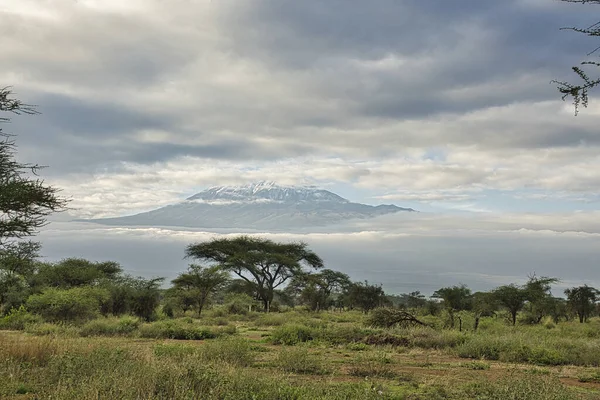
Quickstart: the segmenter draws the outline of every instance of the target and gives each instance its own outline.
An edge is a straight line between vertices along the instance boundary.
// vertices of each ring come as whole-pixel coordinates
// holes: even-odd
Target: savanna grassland
[[[442,318],[428,316],[423,319],[431,326],[379,328],[371,327],[369,316],[357,311],[331,312],[288,311],[284,312],[230,314],[222,307],[214,307],[199,318],[186,317],[145,322],[135,317],[101,318],[79,324],[47,323],[23,310],[14,312],[0,320],[0,397],[10,399],[489,399],[562,399],[600,399],[600,320],[592,319],[588,323],[568,322],[512,326],[500,316],[482,318],[478,331],[442,328]]]

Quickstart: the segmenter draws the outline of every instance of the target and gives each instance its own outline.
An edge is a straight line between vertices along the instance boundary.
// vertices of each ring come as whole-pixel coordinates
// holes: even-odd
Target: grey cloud
[[[86,10],[83,6],[76,4],[56,8],[65,20],[59,22],[51,20],[31,20],[11,14],[3,13],[4,49],[0,59],[7,70],[17,71],[27,79],[65,84],[70,86],[79,85],[86,86],[92,84],[96,86],[108,88],[143,88],[173,76],[192,59],[191,54],[186,54],[184,42],[176,40],[179,36],[172,30],[168,33],[151,19],[137,16],[132,18],[114,13],[99,14]]]
[[[592,160],[582,145],[597,146],[599,137],[594,116],[572,119],[562,109],[550,80],[570,65],[570,59],[587,50],[571,34],[557,30],[568,22],[577,25],[587,18],[576,5],[538,7],[523,1],[383,1],[373,4],[357,1],[324,1],[258,0],[251,2],[164,2],[151,0],[140,11],[125,15],[91,11],[80,5],[62,1],[56,12],[63,20],[35,20],[4,13],[1,61],[7,72],[1,77],[20,79],[26,101],[39,103],[43,116],[15,119],[14,132],[19,133],[20,157],[51,166],[51,177],[76,172],[115,171],[121,161],[151,166],[191,156],[198,167],[217,160],[255,164],[300,157],[382,160],[390,164],[405,157],[401,170],[411,172],[406,164],[422,164],[422,158],[410,159],[411,150],[438,147],[470,153],[459,162],[434,161],[432,165],[414,167],[425,184],[468,189],[480,184],[507,186],[551,184],[556,188],[594,188],[596,177],[581,179],[581,159]],[[521,153],[568,147],[578,150],[562,161],[569,173],[563,175],[558,164],[552,166],[562,177],[551,182],[545,176],[532,176],[519,170],[524,165],[538,165],[517,160]],[[373,188],[382,181],[392,184],[399,176],[376,171],[369,176]],[[140,138],[144,130],[161,131],[161,138]]]

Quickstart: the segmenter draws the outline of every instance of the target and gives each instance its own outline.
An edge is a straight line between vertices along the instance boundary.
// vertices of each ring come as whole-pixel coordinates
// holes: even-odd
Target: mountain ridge
[[[299,228],[321,227],[355,219],[366,219],[399,212],[414,212],[413,208],[405,208],[390,204],[384,204],[375,206],[352,202],[332,192],[312,186],[290,186],[278,185],[274,182],[263,181],[239,186],[215,186],[197,193],[178,203],[130,216],[85,220],[89,222],[115,226],[177,226],[191,228],[206,228],[274,229],[281,230]]]

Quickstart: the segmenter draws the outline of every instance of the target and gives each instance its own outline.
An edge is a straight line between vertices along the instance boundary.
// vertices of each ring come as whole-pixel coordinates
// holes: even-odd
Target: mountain
[[[351,202],[332,192],[312,187],[281,186],[271,182],[260,182],[242,186],[229,186],[213,187],[191,196],[183,202],[167,206],[151,211],[124,217],[96,219],[86,221],[115,226],[175,226],[195,228],[216,228],[265,229],[286,230],[292,228],[306,228],[331,225],[353,219],[364,219],[404,211],[414,211],[413,209],[398,207],[394,205],[382,205],[374,206]]]

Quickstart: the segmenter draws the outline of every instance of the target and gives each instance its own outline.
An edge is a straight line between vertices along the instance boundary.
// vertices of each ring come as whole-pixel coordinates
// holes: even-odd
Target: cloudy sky
[[[72,214],[80,218],[125,215],[173,203],[209,186],[271,180],[286,184],[315,184],[353,200],[371,204],[394,203],[423,211],[419,221],[375,221],[369,226],[355,226],[351,232],[306,235],[303,239],[326,254],[331,264],[359,278],[386,281],[391,291],[461,281],[481,287],[525,277],[529,272],[556,274],[568,281],[600,283],[597,260],[600,231],[600,153],[600,101],[594,101],[575,118],[572,105],[562,101],[551,81],[573,79],[570,68],[598,45],[592,40],[558,28],[568,26],[588,26],[597,21],[593,5],[568,4],[555,0],[379,0],[375,2],[347,0],[0,0],[0,86],[11,85],[19,99],[38,105],[42,116],[14,118],[8,130],[18,134],[19,159],[48,165],[43,177],[72,198]],[[186,265],[180,256],[184,245],[206,233],[157,230],[115,230],[60,223],[42,234],[49,258],[71,255],[117,259],[141,274],[171,272]],[[356,255],[339,249],[348,240],[356,241]],[[381,276],[394,271],[394,284]]]

